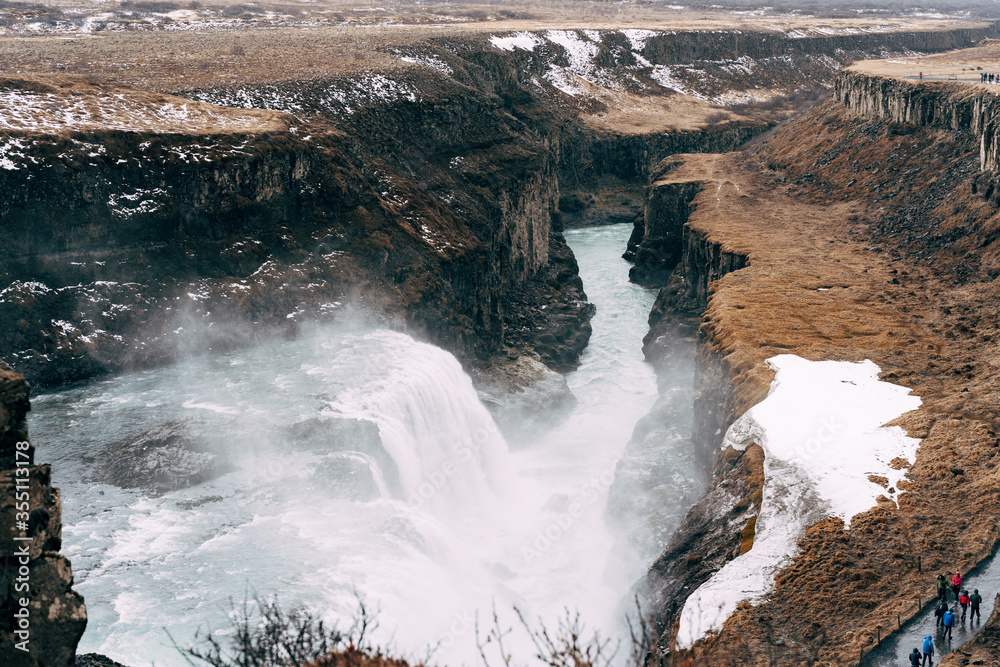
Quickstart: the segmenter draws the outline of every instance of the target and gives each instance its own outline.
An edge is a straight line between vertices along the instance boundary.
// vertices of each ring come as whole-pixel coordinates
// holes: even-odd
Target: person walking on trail
[[[955,615],[950,609],[943,614],[944,638],[951,642],[953,630],[955,623]]]
[[[967,590],[963,590],[959,598],[959,603],[961,607],[962,611],[961,616],[961,620],[964,624],[968,608],[970,601],[969,594]]]
[[[948,586],[946,578],[944,574],[938,574],[936,579],[937,587],[938,597],[942,599],[946,599],[946,594]]]
[[[922,658],[923,656],[917,648],[913,648],[913,651],[909,655],[909,659],[911,667],[921,667]]]
[[[933,664],[933,659],[934,647],[932,637],[931,635],[926,635],[923,641],[923,665],[928,667]]]
[[[956,602],[959,598],[961,588],[963,579],[959,571],[956,571],[954,576],[952,579],[952,589]]]
[[[936,627],[940,627],[942,625],[944,612],[948,610],[948,603],[944,598],[940,598],[937,606],[935,609]]]
[[[970,604],[971,608],[970,619],[970,624],[974,618],[981,621],[980,609],[980,605],[982,601],[982,596],[979,594],[978,589],[974,589],[972,596],[970,596]]]

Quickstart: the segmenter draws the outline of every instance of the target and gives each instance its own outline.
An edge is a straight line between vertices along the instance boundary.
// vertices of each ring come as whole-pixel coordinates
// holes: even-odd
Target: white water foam
[[[473,664],[477,659],[473,626],[477,612],[484,622],[494,600],[506,624],[512,624],[511,604],[552,624],[565,608],[579,609],[587,624],[613,630],[613,611],[638,572],[607,567],[615,542],[603,519],[608,487],[635,422],[648,411],[656,396],[655,379],[639,347],[654,294],[627,282],[628,264],[619,258],[631,225],[568,231],[589,295],[599,306],[590,347],[568,382],[579,400],[576,409],[537,441],[511,454],[455,357],[440,349],[391,331],[320,330],[291,342],[275,342],[36,397],[30,427],[40,457],[51,462],[64,499],[64,553],[73,560],[78,589],[87,599],[90,621],[79,651],[102,653],[126,664],[184,665],[163,629],[185,646],[198,630],[227,628],[230,597],[240,603],[248,590],[317,612],[330,622],[347,622],[355,608],[354,590],[382,611],[380,640],[412,655],[440,642],[434,659],[442,664]],[[236,470],[203,484],[157,496],[88,481],[105,445],[132,439],[171,420],[183,423],[232,462]],[[363,443],[364,433],[333,428],[357,419],[378,425],[377,443]],[[510,649],[526,657],[534,652],[524,633],[511,638]]]

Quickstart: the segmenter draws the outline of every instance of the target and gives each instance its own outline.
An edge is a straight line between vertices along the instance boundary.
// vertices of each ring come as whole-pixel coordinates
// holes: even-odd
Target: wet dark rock
[[[27,466],[29,518],[20,532],[14,532],[16,501],[23,502],[24,498],[15,499],[16,479],[25,479],[16,475],[12,463],[15,452],[26,452],[29,456],[19,461],[33,463],[34,448],[18,449],[17,442],[29,442],[24,418],[28,408],[28,386],[24,379],[0,363],[0,442],[6,463],[0,466],[0,523],[8,528],[0,532],[0,562],[27,565],[31,590],[28,611],[30,615],[30,652],[16,650],[14,644],[25,639],[15,635],[15,613],[25,593],[16,589],[15,568],[0,568],[0,660],[6,667],[52,667],[72,664],[76,648],[88,620],[82,596],[72,589],[73,579],[70,561],[57,552],[61,547],[61,498],[59,489],[52,487],[50,466],[46,465]],[[31,537],[31,541],[15,541],[14,537]],[[26,562],[22,549],[27,546]]]
[[[726,563],[750,548],[753,536],[752,526],[758,514],[764,480],[762,472],[763,450],[753,445],[743,452],[728,451],[720,461],[711,487],[686,515],[662,554],[635,588],[642,608],[652,611],[654,626],[662,642],[653,649],[654,656],[667,657],[674,623],[678,620],[686,598]],[[748,531],[749,541],[744,537]]]
[[[111,659],[106,656],[94,653],[76,656],[74,667],[126,667],[126,666]]]
[[[477,391],[480,399],[490,412],[506,439],[513,444],[532,441],[560,422],[562,418],[571,411],[576,401],[563,375],[551,370],[544,364],[533,358],[523,356],[502,363],[502,367],[495,372],[476,375]]]
[[[537,280],[513,286],[507,297],[511,305],[506,332],[507,347],[518,355],[534,353],[550,368],[561,373],[575,369],[592,333],[590,321],[596,311],[595,306],[587,301],[576,260],[561,233],[553,232],[549,240],[549,261]]]
[[[29,409],[29,385],[20,374],[16,373],[7,365],[0,360],[0,469],[13,468],[16,464],[16,444],[27,440],[26,416]],[[26,453],[29,461],[33,461],[34,449],[32,446]]]
[[[337,417],[323,417],[304,420],[289,426],[286,430],[288,437],[296,443],[296,448],[306,448],[326,456],[317,473],[327,486],[330,493],[335,497],[360,500],[378,498],[379,492],[372,467],[378,470],[390,492],[399,497],[402,493],[397,465],[382,443],[378,426],[373,422],[361,419]]]
[[[196,508],[206,504],[222,501],[224,497],[217,495],[213,495],[209,496],[205,496],[197,499],[179,501],[177,504],[178,508],[187,510]]]
[[[695,181],[678,182],[660,181],[650,186],[645,209],[643,238],[636,250],[635,265],[630,271],[629,280],[650,287],[661,287],[668,282],[674,269],[681,261],[684,249],[683,230],[692,210],[691,202],[702,188],[702,183]]]
[[[234,466],[216,453],[211,451],[191,425],[184,422],[171,422],[155,428],[135,439],[130,439],[108,447],[99,458],[95,477],[98,481],[126,488],[133,488],[162,493],[196,485],[210,480],[232,470]]]

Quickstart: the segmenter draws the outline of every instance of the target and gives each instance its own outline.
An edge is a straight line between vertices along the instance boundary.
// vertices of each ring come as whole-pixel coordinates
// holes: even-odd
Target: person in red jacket
[[[961,620],[964,623],[966,619],[966,616],[970,600],[969,594],[967,590],[963,590],[959,598],[959,603],[962,609]]]
[[[963,579],[959,571],[956,571],[954,576],[952,579],[952,588],[956,601],[959,599]]]

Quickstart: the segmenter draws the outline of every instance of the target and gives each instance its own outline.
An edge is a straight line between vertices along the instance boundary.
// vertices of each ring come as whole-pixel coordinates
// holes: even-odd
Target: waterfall
[[[457,665],[477,662],[474,617],[485,623],[494,602],[504,625],[517,625],[510,608],[515,603],[531,620],[541,616],[552,629],[565,608],[579,611],[589,627],[615,633],[616,606],[635,577],[629,556],[618,556],[606,520],[648,531],[648,522],[606,512],[608,491],[635,424],[654,404],[657,383],[639,348],[655,294],[627,282],[628,264],[619,258],[632,227],[620,226],[568,231],[589,295],[599,305],[589,349],[567,381],[578,400],[571,414],[547,424],[533,445],[510,452],[458,360],[448,352],[394,331],[320,326],[292,341],[270,341],[253,348],[183,360],[177,364],[36,397],[30,417],[33,442],[53,468],[64,499],[63,543],[91,615],[80,653],[100,652],[126,664],[185,665],[163,632],[165,627],[183,646],[201,630],[227,628],[230,598],[240,603],[248,591],[277,596],[283,607],[301,606],[345,627],[356,608],[355,590],[381,612],[379,641],[414,656],[437,644],[436,663]],[[153,432],[169,433],[207,451],[225,464],[191,485],[154,493],[118,483],[104,474],[105,462],[124,442],[129,455],[143,461],[141,450],[127,447]],[[519,627],[506,645],[520,660],[534,653],[529,637]],[[211,457],[173,452],[174,459],[194,465]],[[681,461],[672,474],[689,474]]]
[[[377,343],[383,352],[366,360],[363,385],[343,391],[330,405],[330,414],[371,420],[378,425],[382,444],[397,466],[406,502],[417,508],[427,508],[440,515],[462,512],[494,502],[510,488],[510,467],[506,443],[489,413],[480,402],[470,379],[454,356],[435,346],[417,342],[408,336],[396,332],[380,331],[365,335],[363,343]]]

